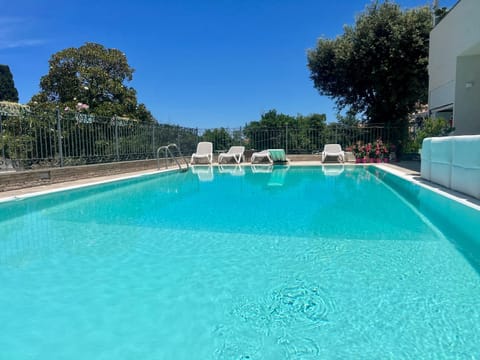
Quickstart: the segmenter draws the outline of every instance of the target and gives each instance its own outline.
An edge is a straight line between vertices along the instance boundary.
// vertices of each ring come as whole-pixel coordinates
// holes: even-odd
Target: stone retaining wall
[[[11,171],[0,173],[0,191],[14,190],[29,187],[59,183],[67,181],[126,173],[145,170],[153,170],[157,169],[157,160],[139,160],[134,161],[77,166],[58,168],[52,168],[13,172]],[[160,164],[164,167],[164,161]]]

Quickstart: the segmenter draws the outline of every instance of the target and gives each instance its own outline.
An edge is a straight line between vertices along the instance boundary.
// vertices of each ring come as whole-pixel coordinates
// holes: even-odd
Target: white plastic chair
[[[223,153],[219,154],[218,159],[218,163],[220,163],[224,160],[229,160],[233,158],[238,165],[243,159],[244,161],[244,155],[245,147],[243,146],[231,146],[227,153]]]
[[[209,164],[211,164],[213,159],[213,144],[210,142],[199,142],[197,145],[197,149],[195,153],[192,154],[191,160],[191,164],[195,164],[199,159],[205,159],[207,160]]]
[[[324,149],[322,153],[322,162],[326,162],[324,161],[329,157],[335,157],[338,161],[343,163],[345,157],[344,152],[339,144],[325,144]]]

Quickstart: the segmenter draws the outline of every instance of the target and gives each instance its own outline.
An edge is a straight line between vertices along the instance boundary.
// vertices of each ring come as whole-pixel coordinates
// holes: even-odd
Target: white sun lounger
[[[269,150],[265,150],[258,152],[254,152],[251,157],[251,163],[253,163],[268,160],[269,163],[273,163],[273,161],[271,157],[270,158],[270,154]]]
[[[325,144],[324,149],[322,153],[322,162],[326,162],[325,161],[328,157],[332,157],[336,158],[336,160],[343,163],[345,157],[344,152],[339,144]]]
[[[269,150],[265,150],[258,152],[253,153],[251,157],[251,163],[255,163],[264,160],[262,161],[268,160],[269,163],[285,163],[290,161],[286,157],[285,150],[283,149],[267,149]]]
[[[191,160],[191,164],[193,164],[197,163],[197,160],[206,160],[210,164],[212,163],[213,155],[213,144],[210,142],[199,142],[197,145],[197,149],[195,153],[192,154]]]
[[[245,147],[243,146],[231,146],[228,152],[219,154],[218,159],[218,163],[220,163],[224,160],[228,160],[233,159],[238,164],[242,161],[244,160],[244,155]]]

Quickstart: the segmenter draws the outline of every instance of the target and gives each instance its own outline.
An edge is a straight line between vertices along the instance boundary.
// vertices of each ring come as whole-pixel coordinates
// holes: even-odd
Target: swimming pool
[[[0,246],[0,359],[246,359],[393,358],[410,359],[480,358],[480,293],[479,212],[376,169],[351,166],[335,173],[316,167],[278,167],[254,171],[249,167],[154,175],[0,204],[1,235]]]

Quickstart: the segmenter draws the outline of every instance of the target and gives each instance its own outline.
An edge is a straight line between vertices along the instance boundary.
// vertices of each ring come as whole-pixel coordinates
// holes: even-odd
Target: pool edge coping
[[[369,164],[381,169],[401,178],[409,182],[426,189],[464,205],[474,209],[480,212],[480,200],[466,194],[455,191],[434,183],[422,178],[418,172],[408,173],[401,170],[395,165],[391,166],[387,164]]]
[[[18,200],[59,192],[124,180],[160,173],[173,172],[178,171],[178,168],[170,168],[166,169],[153,169],[112,175],[108,175],[98,178],[88,178],[53,184],[45,185],[43,189],[36,189],[42,186],[6,191],[7,195],[0,194],[0,203]],[[376,167],[410,182],[469,207],[470,207],[480,212],[480,200],[462,193],[450,190],[421,178],[419,172],[406,169],[398,165],[388,163],[382,164],[370,163],[362,164],[348,163],[344,164],[332,163],[325,164],[319,161],[299,161],[289,163],[290,166],[339,166],[343,165],[352,166],[371,166]],[[251,163],[243,163],[234,166],[251,166]],[[218,166],[218,163],[211,166]]]
[[[4,193],[12,193],[5,196],[0,192],[0,203],[18,200],[22,200],[27,198],[45,195],[59,192],[72,190],[92,186],[100,185],[109,183],[119,181],[137,178],[150,175],[176,171],[179,169],[173,168],[172,169],[150,170],[146,170],[113,175],[108,175],[96,178],[87,178],[46,185],[7,191]],[[39,187],[44,188],[39,190]]]

